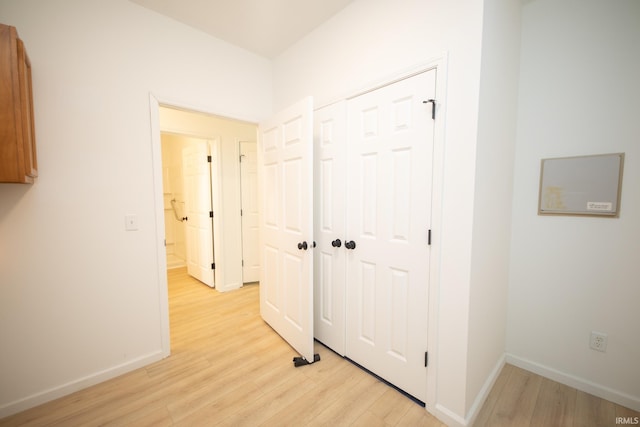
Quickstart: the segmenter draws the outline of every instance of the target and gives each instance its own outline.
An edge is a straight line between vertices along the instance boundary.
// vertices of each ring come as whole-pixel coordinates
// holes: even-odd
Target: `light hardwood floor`
[[[474,427],[517,427],[521,426],[542,427],[600,427],[621,425],[615,421],[617,417],[640,419],[640,413],[556,382],[508,364],[502,370],[475,423]]]
[[[10,417],[0,420],[0,426],[244,426],[444,426],[420,406],[319,344],[315,347],[321,358],[321,362],[308,366],[294,368],[291,360],[295,353],[259,316],[258,285],[249,285],[237,291],[221,294],[188,277],[184,268],[169,271],[170,315],[172,355],[165,360]],[[616,416],[637,416],[637,413],[558,384],[507,364],[503,370],[477,420],[476,426],[614,426]]]

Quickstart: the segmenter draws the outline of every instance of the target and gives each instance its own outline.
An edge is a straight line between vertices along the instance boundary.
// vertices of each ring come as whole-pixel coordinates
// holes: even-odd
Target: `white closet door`
[[[260,305],[262,318],[309,362],[314,362],[313,343],[313,145],[313,123],[312,98],[308,98],[290,107],[259,126],[258,156],[261,189],[260,193],[262,210],[260,223],[261,241],[261,264]]]
[[[187,263],[188,274],[192,276],[211,287],[214,287],[213,221],[210,215],[212,208],[211,185],[211,172],[208,157],[210,153],[209,144],[206,140],[191,139],[190,145],[184,148],[182,153],[183,161],[184,187],[186,218],[186,229]]]
[[[315,338],[341,355],[345,355],[345,258],[344,238],[345,234],[346,162],[346,100],[328,106],[314,112],[314,210],[314,234],[317,244],[314,253],[314,294],[315,314],[314,318]]]
[[[346,352],[348,357],[417,398],[426,401],[426,382],[425,353],[427,349],[427,323],[429,264],[428,233],[431,213],[433,125],[431,105],[422,102],[435,97],[435,69],[348,100],[348,170],[347,245],[355,241],[355,249],[347,249],[347,327]]]

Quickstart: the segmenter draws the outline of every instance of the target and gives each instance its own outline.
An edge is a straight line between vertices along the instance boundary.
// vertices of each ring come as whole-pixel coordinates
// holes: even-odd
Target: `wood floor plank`
[[[336,363],[332,366],[331,373],[323,377],[316,377],[314,381],[317,385],[317,387],[299,396],[297,401],[283,408],[262,424],[266,426],[301,425],[308,425],[319,419],[320,414],[336,401],[341,398],[340,390],[356,382],[358,378],[362,373],[358,372],[358,368],[348,363]],[[324,372],[329,373],[326,369]]]
[[[219,425],[227,418],[233,415],[240,409],[251,405],[253,401],[261,396],[262,392],[252,382],[248,381],[239,384],[236,388],[217,396],[214,396],[208,404],[190,413],[183,418],[178,420],[174,416],[174,425],[187,427],[200,426],[210,426]]]
[[[520,425],[526,425],[531,418],[537,402],[542,381],[542,377],[521,369],[513,367],[511,374],[504,385],[503,392],[501,397],[494,407],[489,425],[497,427],[508,427]]]
[[[629,420],[636,425],[640,424],[640,412],[615,404],[615,414],[616,418],[622,418],[626,420]]]
[[[167,407],[175,420],[180,420],[186,417],[190,414],[216,401],[220,396],[232,391],[250,379],[253,371],[262,365],[261,359],[256,356],[251,356],[244,353],[241,357],[243,363],[234,363],[232,358],[221,359],[219,364],[213,366],[211,372],[206,375],[209,378],[197,389],[189,390],[168,403]]]
[[[492,389],[487,397],[484,404],[477,417],[474,426],[477,427],[490,427],[489,421],[493,415],[496,404],[500,401],[501,396],[510,376],[515,368],[512,365],[506,364],[502,369],[496,380]]]
[[[404,396],[393,388],[388,388],[372,405],[369,411],[378,417],[384,422],[389,425],[397,425],[404,415],[414,406],[419,406]]]
[[[262,390],[263,394],[254,400],[252,404],[241,408],[233,414],[223,420],[219,425],[230,426],[243,426],[252,427],[262,424],[284,408],[296,402],[301,394],[305,394],[315,388],[315,384],[307,379],[302,373],[294,371],[296,369],[289,368],[290,374],[280,378],[277,385],[271,387],[268,391]]]
[[[550,426],[561,427],[573,427],[575,411],[577,390],[546,378],[542,378],[540,388],[534,409],[531,418],[530,426],[535,427],[546,427]]]
[[[382,395],[388,386],[385,385],[371,376],[366,374],[356,379],[356,382],[338,386],[334,391],[341,396],[328,406],[312,421],[321,425],[349,425],[354,422],[367,411],[372,404]]]
[[[429,427],[446,427],[446,425],[441,422],[433,416],[427,412],[421,407],[415,404],[415,407],[410,408],[407,412],[399,421],[395,426],[402,427],[410,427],[414,426]]]
[[[601,399],[581,391],[577,391],[576,402],[576,411],[574,421],[574,427],[597,427],[615,424],[615,417],[616,409],[614,403]]]
[[[385,427],[389,425],[381,418],[375,414],[370,411],[366,411],[352,423],[349,425],[352,427]]]

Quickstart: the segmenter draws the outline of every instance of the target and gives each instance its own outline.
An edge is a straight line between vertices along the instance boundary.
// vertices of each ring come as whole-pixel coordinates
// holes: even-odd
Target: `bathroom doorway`
[[[255,173],[246,173],[255,154],[257,126],[253,123],[167,106],[159,105],[159,120],[161,141],[166,263],[168,269],[189,266],[188,257],[197,258],[199,266],[194,270],[202,271],[206,266],[211,270],[217,290],[223,292],[239,288],[245,283],[258,281],[255,275],[248,274],[243,264],[251,265],[255,269],[259,267],[255,258],[258,248],[257,235],[247,235],[246,220],[243,226],[243,215],[247,214],[247,220],[256,216],[254,204],[246,204],[257,196],[257,177]],[[188,195],[184,189],[190,179],[185,177],[186,157],[188,152],[210,150],[203,156],[211,162],[210,201],[196,201],[198,215],[197,226],[192,223],[188,210]],[[189,239],[189,233],[207,234],[200,225],[208,221],[211,226],[210,234],[212,243],[202,243],[203,239],[197,240]]]

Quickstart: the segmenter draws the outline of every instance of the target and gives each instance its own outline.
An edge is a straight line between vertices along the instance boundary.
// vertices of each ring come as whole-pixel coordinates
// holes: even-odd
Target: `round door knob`
[[[356,248],[356,242],[352,241],[347,241],[349,242],[345,242],[345,248],[350,249],[352,250]]]
[[[340,239],[337,239],[331,242],[331,243],[333,247],[339,247],[337,248],[341,247],[342,243]]]
[[[298,249],[301,250],[307,250],[308,246],[306,241],[302,241],[304,242],[298,243]]]

